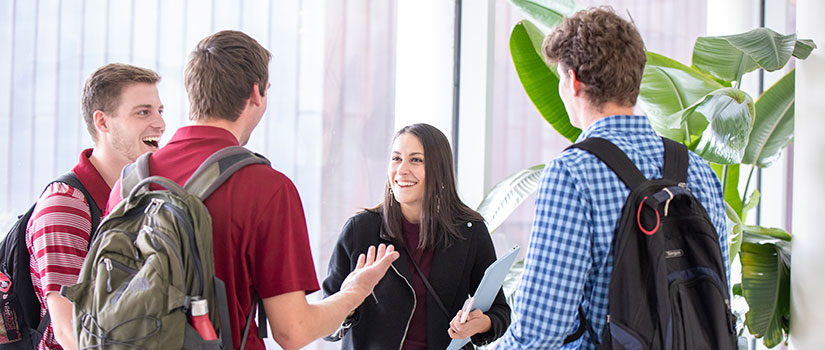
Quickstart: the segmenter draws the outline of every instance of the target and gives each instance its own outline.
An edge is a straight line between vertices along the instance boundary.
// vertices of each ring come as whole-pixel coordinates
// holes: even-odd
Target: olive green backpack
[[[74,303],[73,325],[79,348],[134,349],[232,349],[232,343],[224,283],[214,275],[212,219],[203,201],[237,170],[251,164],[269,164],[268,160],[237,145],[217,151],[201,164],[182,188],[171,180],[158,176],[149,176],[148,160],[151,153],[144,154],[134,163],[124,168],[121,178],[123,199],[101,223],[83,265],[76,285],[64,287],[60,293]],[[207,299],[209,307],[209,317],[220,339],[204,341],[188,322],[190,301],[198,298]],[[256,302],[253,304],[243,335],[241,348],[245,343]],[[259,327],[265,330],[266,326],[259,313]],[[161,190],[149,190],[152,184],[165,188]]]

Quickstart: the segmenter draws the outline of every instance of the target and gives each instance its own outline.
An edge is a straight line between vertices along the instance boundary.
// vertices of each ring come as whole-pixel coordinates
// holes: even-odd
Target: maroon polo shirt
[[[244,167],[232,176],[210,196],[204,202],[211,215],[213,228],[213,248],[216,275],[226,283],[234,346],[239,346],[246,318],[250,311],[254,292],[263,299],[294,291],[314,292],[319,289],[311,254],[303,208],[296,187],[286,176],[267,165],[258,164]],[[188,126],[179,128],[168,144],[154,153],[149,162],[150,174],[164,176],[182,185],[208,156],[225,147],[238,145],[237,139],[226,129],[207,126]],[[248,336],[247,349],[265,349],[263,341],[257,337],[257,325],[253,322]],[[111,210],[120,200],[120,182],[113,188],[107,211]]]
[[[423,350],[427,350],[427,300],[428,292],[423,280],[411,262],[410,267],[412,278],[412,286],[415,292],[416,303],[414,312],[409,324],[403,346],[403,350],[415,350],[419,349]],[[417,263],[423,274],[429,278],[433,258],[433,254],[432,250],[426,250],[419,248],[420,224],[413,224],[404,219],[403,222],[403,229],[405,241],[410,257]]]
[[[91,162],[89,158],[91,156],[93,149],[89,148],[82,151],[79,157],[79,160],[72,170],[91,196],[100,210],[100,213],[103,213],[106,207],[110,191],[110,188],[101,175]]]

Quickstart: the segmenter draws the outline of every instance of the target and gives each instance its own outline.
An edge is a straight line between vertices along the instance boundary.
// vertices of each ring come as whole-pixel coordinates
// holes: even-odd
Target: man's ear
[[[100,110],[96,110],[93,114],[93,120],[95,128],[98,132],[99,135],[102,132],[108,132],[109,128],[108,127],[108,116],[104,112]]]
[[[250,93],[249,99],[249,103],[256,106],[262,105],[261,104],[264,97],[261,94],[261,92],[260,87],[258,83],[254,83]]]
[[[569,69],[567,70],[568,78],[568,84],[570,84],[570,87],[573,94],[573,96],[578,96],[580,92],[582,87],[581,86],[582,83],[577,79],[576,73],[573,69]]]

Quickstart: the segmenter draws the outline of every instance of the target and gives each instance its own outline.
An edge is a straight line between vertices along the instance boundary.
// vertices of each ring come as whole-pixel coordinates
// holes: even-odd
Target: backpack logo
[[[12,283],[8,276],[4,273],[0,272],[0,292],[5,293],[4,294],[2,299],[6,299],[9,296],[5,294],[6,293],[8,293],[10,289]]]
[[[0,296],[0,311],[3,315],[0,319],[0,349],[5,350],[30,349],[35,348],[41,340],[43,334],[49,325],[49,314],[41,318],[41,304],[32,284],[30,268],[30,256],[26,241],[26,229],[36,206],[32,205],[28,211],[19,217],[0,244]],[[84,197],[89,205],[92,232],[100,220],[99,210],[93,199],[74,173],[69,172],[53,180],[49,185],[56,182],[64,183],[82,192]]]
[[[676,250],[669,250],[665,252],[665,258],[668,259],[676,258],[680,257],[684,254],[683,250],[679,249],[674,249]]]
[[[614,257],[608,295],[608,311],[600,340],[594,333],[590,320],[584,319],[580,306],[580,334],[586,328],[593,343],[600,349],[736,349],[735,318],[730,309],[730,298],[727,286],[725,265],[717,232],[703,206],[687,187],[687,175],[690,157],[685,145],[663,138],[664,154],[663,178],[648,180],[623,151],[606,139],[589,138],[572,146],[593,154],[611,169],[630,191],[625,201],[613,240]]]

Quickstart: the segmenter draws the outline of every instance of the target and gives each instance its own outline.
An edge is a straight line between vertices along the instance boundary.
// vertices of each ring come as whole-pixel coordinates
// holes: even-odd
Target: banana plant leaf
[[[733,260],[738,254],[741,248],[742,243],[743,239],[743,225],[740,219],[731,206],[725,201],[726,211],[726,215],[734,224],[732,228],[731,232],[729,236],[729,264],[732,264]]]
[[[647,51],[647,60],[641,85],[639,99],[654,129],[661,134],[676,141],[691,143],[691,135],[699,135],[707,125],[703,118],[693,119],[687,123],[683,123],[685,111],[689,110],[693,105],[710,93],[724,87],[710,77],[667,57]]]
[[[550,30],[561,23],[564,17],[573,14],[576,9],[576,2],[572,0],[511,0],[512,3],[530,17]]]
[[[730,88],[722,88],[709,94],[694,106],[689,109],[683,119],[689,122],[684,125],[690,125],[690,120],[697,119],[694,114],[700,114],[709,122],[709,126],[704,130],[693,151],[703,158],[711,162],[722,164],[737,164],[741,162],[752,126],[754,112],[754,104],[750,96],[741,90]]]
[[[746,220],[748,214],[752,209],[756,208],[760,200],[761,194],[758,190],[753,190],[749,198],[745,202],[740,216],[742,220]]]
[[[740,166],[737,164],[729,165],[725,165],[713,163],[709,163],[711,167],[717,175],[723,187],[723,193],[725,201],[731,208],[736,216],[736,219],[731,218],[732,221],[736,222],[741,220],[743,204],[739,194],[739,190]]]
[[[769,71],[773,71],[783,68],[794,53],[805,58],[813,48],[811,40],[800,41],[796,40],[796,34],[783,35],[767,28],[758,28],[741,34],[712,37],[699,37],[696,41],[693,54],[693,65],[699,69],[725,81],[741,80],[742,75],[761,67]]]
[[[747,234],[748,240],[754,243],[761,244],[765,243],[792,242],[792,235],[783,229],[777,228],[772,228],[754,225],[746,225],[742,228]],[[788,245],[787,249],[790,249],[790,245]]]
[[[517,290],[522,276],[524,271],[524,265],[525,261],[523,259],[518,261],[512,266],[505,279],[502,285],[502,288],[508,303],[512,307],[515,303],[515,294]]]
[[[738,338],[739,349],[749,349],[749,341],[746,337],[742,337],[745,327],[744,322],[747,312],[749,309],[746,299],[742,296],[741,283],[733,285],[732,291],[733,289],[733,294],[731,298],[731,310],[736,317],[736,326]]]
[[[759,66],[754,59],[735,47],[728,41],[720,37],[698,37],[695,43],[692,60],[693,66],[725,82],[729,82],[740,79],[741,75],[759,68]]]
[[[795,71],[791,71],[762,94],[755,104],[756,115],[742,163],[753,164],[763,168],[769,166],[780,156],[782,152],[793,139],[794,127],[794,103],[795,81]]]
[[[759,338],[763,338],[763,343],[769,348],[777,345],[784,340],[789,329],[790,315],[789,297],[790,293],[790,241],[778,238],[778,236],[791,236],[786,233],[780,234],[778,229],[768,229],[752,226],[745,226],[744,233],[744,239],[740,252],[740,257],[742,265],[742,293],[747,300],[750,308],[746,317],[746,323],[750,333]],[[760,234],[771,230],[770,236]]]
[[[549,67],[545,62],[541,53],[541,45],[544,35],[534,24],[527,20],[522,20],[514,27],[510,39],[510,50],[514,65],[520,80],[528,96],[544,119],[557,131],[563,136],[572,142],[576,140],[581,131],[570,123],[566,110],[558,92],[559,79],[555,67]]]
[[[806,59],[812,51],[814,49],[817,47],[813,40],[809,39],[800,39],[796,41],[793,53],[793,56],[799,59]]]
[[[520,171],[508,177],[494,186],[485,196],[478,208],[478,212],[484,217],[490,234],[503,223],[519,205],[537,190],[539,180],[545,165],[541,164]]]

